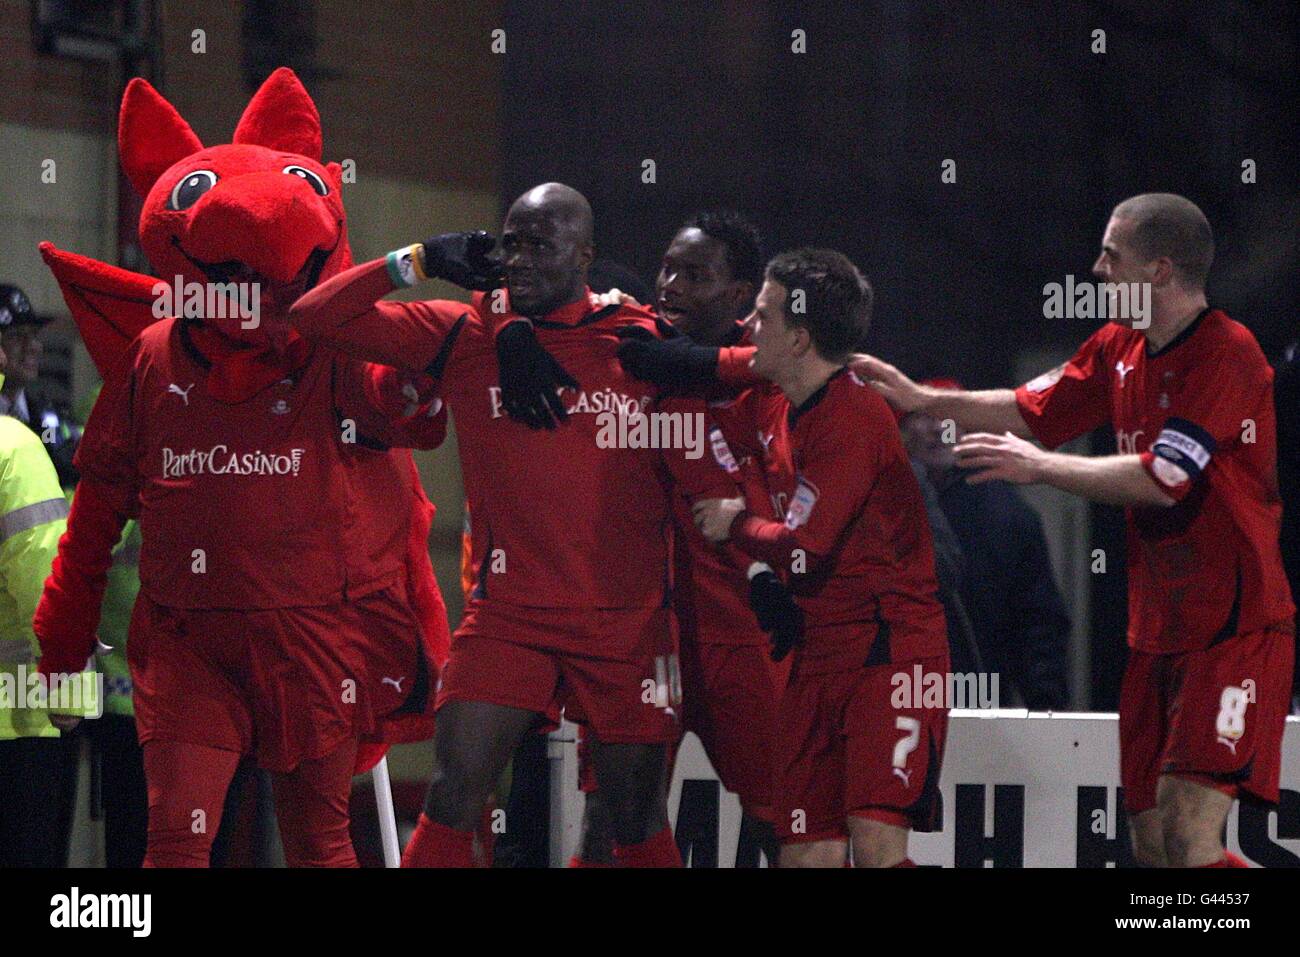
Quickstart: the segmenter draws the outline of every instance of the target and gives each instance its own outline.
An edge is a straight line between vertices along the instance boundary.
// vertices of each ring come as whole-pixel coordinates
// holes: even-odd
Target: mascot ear
[[[272,73],[251,99],[234,133],[233,144],[259,145],[273,150],[301,154],[319,162],[322,152],[322,137],[318,112],[305,88],[291,69],[282,66]]]
[[[138,195],[143,198],[147,195],[158,177],[175,163],[203,148],[202,143],[172,105],[146,81],[140,78],[133,78],[127,86],[121,107],[119,125],[119,151],[122,164]]]

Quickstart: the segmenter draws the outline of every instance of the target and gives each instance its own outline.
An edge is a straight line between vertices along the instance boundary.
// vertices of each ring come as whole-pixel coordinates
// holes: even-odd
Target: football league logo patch
[[[729,474],[735,475],[740,471],[737,462],[726,441],[720,428],[715,425],[709,430],[709,441],[715,461]]]
[[[1025,388],[1028,392],[1036,394],[1046,391],[1057,383],[1061,378],[1065,370],[1065,363],[1031,380],[1025,384]]]
[[[819,492],[815,486],[800,476],[786,515],[785,524],[788,529],[796,529],[806,524],[810,517],[816,502],[819,496]]]

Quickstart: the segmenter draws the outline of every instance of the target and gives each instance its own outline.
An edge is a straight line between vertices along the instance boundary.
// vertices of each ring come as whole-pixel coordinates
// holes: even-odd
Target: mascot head
[[[179,113],[146,80],[134,78],[126,90],[120,114],[119,147],[122,165],[144,203],[139,225],[140,245],[158,277],[171,285],[179,275],[185,283],[256,284],[259,307],[257,327],[252,328],[232,309],[231,319],[204,319],[228,337],[252,345],[283,347],[291,332],[286,320],[290,305],[312,286],[352,265],[341,192],[341,166],[321,163],[322,143],[319,115],[306,90],[291,69],[278,68],[252,97],[229,144],[205,148]]]

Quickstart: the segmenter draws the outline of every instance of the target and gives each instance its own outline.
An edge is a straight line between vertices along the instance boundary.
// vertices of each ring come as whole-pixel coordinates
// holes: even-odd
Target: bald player
[[[879,359],[863,356],[853,366],[898,409],[952,419],[968,433],[955,448],[959,466],[980,471],[968,481],[1042,482],[1098,502],[1125,506],[1128,527],[1129,657],[1120,700],[1121,775],[1136,859],[1144,866],[1225,867],[1247,866],[1223,847],[1223,828],[1234,797],[1277,803],[1282,736],[1294,653],[1294,608],[1277,545],[1280,525],[1271,370],[1252,333],[1207,302],[1205,285],[1215,251],[1211,229],[1201,210],[1180,195],[1137,195],[1114,207],[1093,272],[1103,282],[1150,284],[1149,326],[1115,318],[1088,338],[1069,361],[1014,390],[954,392],[919,385]],[[1108,422],[1115,431],[1119,454],[1091,457],[1045,451],[1025,440],[1033,437],[1050,450]]]
[[[617,329],[636,324],[654,330],[653,314],[635,306],[602,304],[585,282],[593,257],[591,209],[578,191],[550,182],[525,192],[507,212],[501,243],[506,288],[476,295],[471,306],[446,301],[386,302],[381,297],[433,274],[448,276],[447,258],[466,264],[467,284],[491,274],[487,241],[443,236],[337,275],[295,304],[291,320],[304,335],[358,355],[382,356],[398,368],[427,372],[437,380],[455,423],[471,526],[472,561],[476,582],[439,688],[434,772],[421,820],[403,858],[404,866],[469,866],[473,835],[485,799],[524,733],[552,724],[567,705],[594,731],[593,766],[611,821],[616,863],[625,866],[681,866],[660,798],[666,743],[676,739],[676,718],[659,679],[672,648],[668,535],[670,473],[678,494],[709,497],[736,485],[707,457],[688,458],[688,450],[609,447],[609,418],[638,414],[653,405],[656,391],[626,375],[616,357]]]

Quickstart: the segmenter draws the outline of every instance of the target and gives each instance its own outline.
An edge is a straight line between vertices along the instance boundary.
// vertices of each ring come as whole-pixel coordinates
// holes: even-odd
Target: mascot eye
[[[193,205],[199,198],[216,184],[217,180],[216,174],[207,170],[197,170],[188,174],[176,184],[169,199],[168,208],[174,210],[184,210]]]
[[[285,167],[282,172],[286,174],[296,176],[308,182],[308,183],[317,194],[322,196],[327,195],[329,191],[322,179],[315,173],[298,165],[291,165]]]

